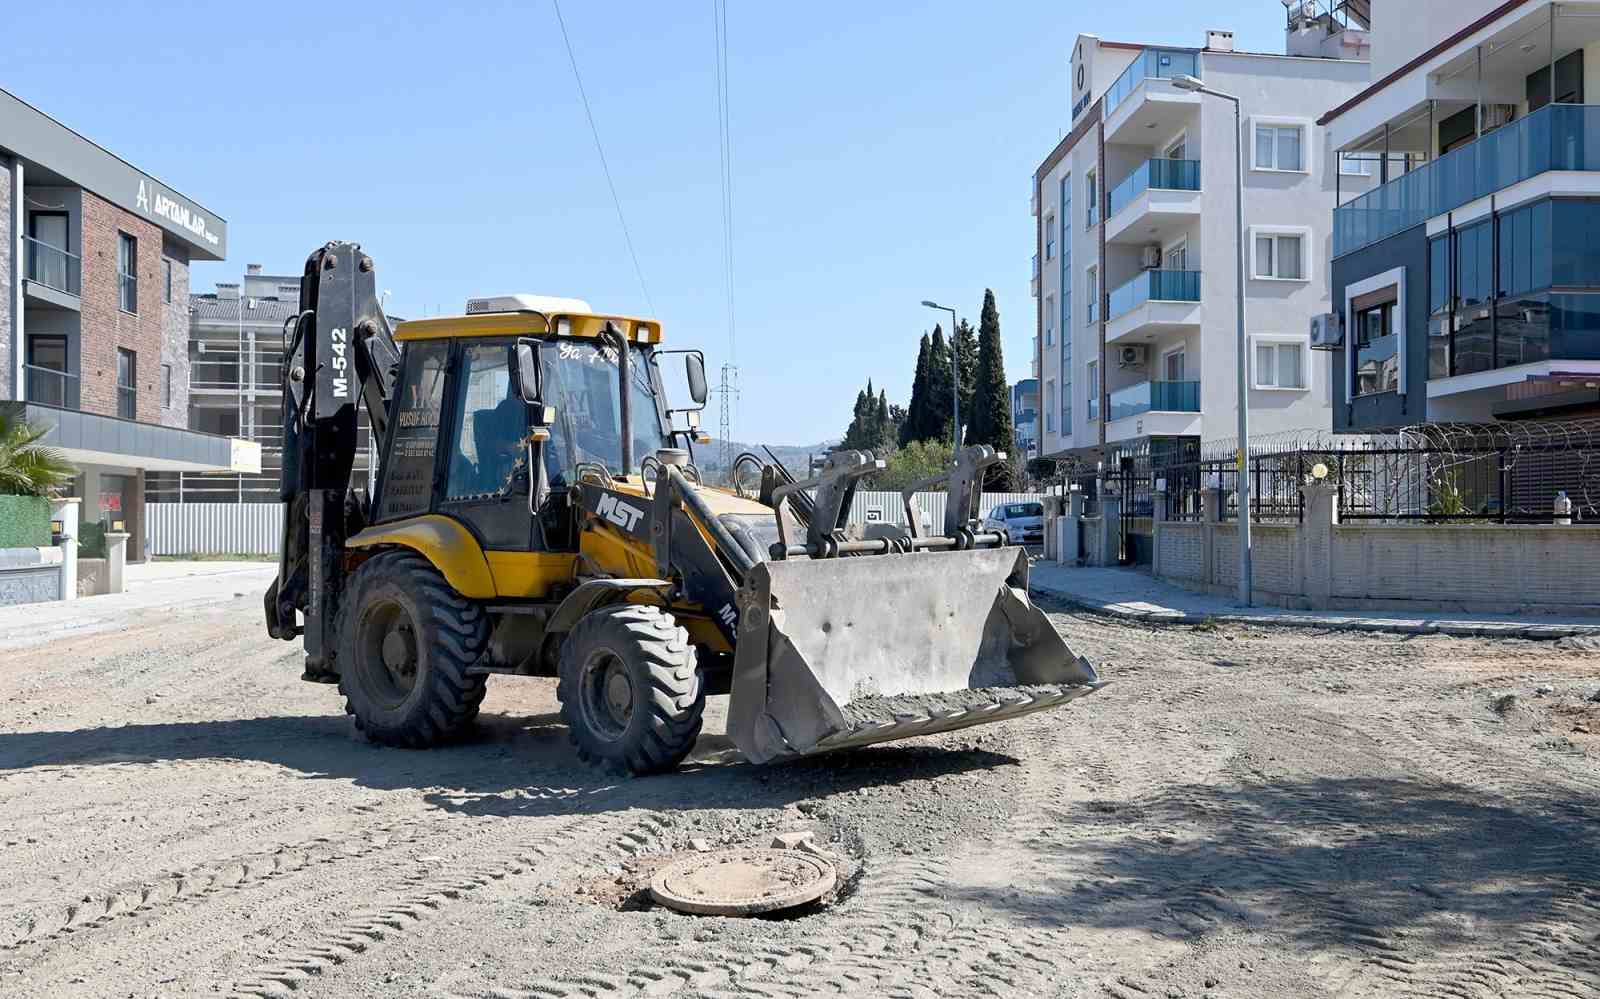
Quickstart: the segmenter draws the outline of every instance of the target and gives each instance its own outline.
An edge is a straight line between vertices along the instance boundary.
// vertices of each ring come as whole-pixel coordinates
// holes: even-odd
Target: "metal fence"
[[[275,502],[151,502],[146,504],[147,528],[152,554],[167,556],[234,554],[247,555],[277,555],[282,532],[282,506]],[[849,522],[856,525],[877,522],[905,525],[904,504],[898,492],[859,492],[851,508]],[[944,517],[946,496],[943,492],[916,493],[917,503],[930,529],[938,531]],[[984,493],[980,510],[982,514],[1003,503],[1040,501],[1041,493]]]
[[[1301,486],[1317,478],[1337,486],[1341,519],[1404,522],[1548,523],[1556,518],[1557,497],[1565,492],[1575,521],[1600,521],[1600,417],[1563,421],[1535,421],[1488,424],[1425,424],[1378,435],[1340,435],[1308,429],[1252,438],[1247,452],[1252,522],[1300,523],[1305,515]],[[1153,532],[1154,504],[1163,501],[1165,518],[1174,521],[1200,521],[1207,491],[1218,490],[1218,516],[1225,521],[1238,519],[1238,455],[1233,439],[1200,444],[1192,438],[1153,438],[1130,445],[1113,445],[1059,462],[1054,488],[1077,489],[1087,515],[1099,514],[1103,494],[1121,497],[1120,561],[1144,562]]]

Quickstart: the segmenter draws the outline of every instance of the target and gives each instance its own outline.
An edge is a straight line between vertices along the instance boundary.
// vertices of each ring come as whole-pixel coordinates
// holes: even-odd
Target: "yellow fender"
[[[385,545],[396,545],[409,548],[424,556],[462,596],[473,599],[490,599],[497,595],[494,579],[483,551],[470,531],[457,521],[440,515],[431,514],[367,528],[346,540],[346,547],[367,548]]]

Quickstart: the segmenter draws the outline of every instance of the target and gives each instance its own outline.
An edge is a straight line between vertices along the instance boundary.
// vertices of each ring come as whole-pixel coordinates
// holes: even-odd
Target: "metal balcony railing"
[[[1199,413],[1200,409],[1200,381],[1147,381],[1124,387],[1109,393],[1109,419],[1113,421],[1153,411]]]
[[[25,397],[27,401],[74,410],[78,410],[80,406],[79,377],[61,370],[33,365],[24,365],[25,379]]]
[[[1109,300],[1108,319],[1112,319],[1150,301],[1198,302],[1200,298],[1200,272],[1187,270],[1148,270],[1111,292]]]
[[[1124,100],[1146,79],[1157,78],[1170,78],[1182,75],[1198,76],[1199,72],[1197,54],[1192,51],[1152,48],[1141,51],[1124,73],[1107,89],[1104,100],[1105,114],[1108,118]]]
[[[1153,158],[1144,162],[1109,193],[1109,212],[1113,217],[1145,191],[1152,189],[1191,191],[1200,191],[1200,162],[1196,160]]]
[[[1523,180],[1548,171],[1600,170],[1600,105],[1552,104],[1491,132],[1354,199],[1334,211],[1333,252],[1336,256],[1356,250]]]
[[[74,296],[80,295],[81,262],[79,257],[61,248],[31,237],[23,237],[25,252],[25,275],[28,280]]]

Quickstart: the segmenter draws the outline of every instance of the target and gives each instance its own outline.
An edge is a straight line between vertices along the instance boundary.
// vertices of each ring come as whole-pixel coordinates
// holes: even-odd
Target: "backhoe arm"
[[[331,626],[339,587],[335,586],[343,540],[366,521],[365,493],[350,491],[350,479],[358,446],[358,400],[365,405],[375,453],[383,454],[399,353],[377,294],[374,264],[354,242],[332,242],[309,255],[301,282],[299,308],[283,364],[283,447],[280,496],[285,511],[278,576],[265,597],[268,634],[288,641],[304,633],[308,679],[333,679]],[[297,622],[297,612],[304,616],[303,628]]]

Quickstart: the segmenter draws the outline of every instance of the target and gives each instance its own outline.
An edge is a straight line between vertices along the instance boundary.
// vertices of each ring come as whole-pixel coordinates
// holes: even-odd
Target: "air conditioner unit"
[[[1341,346],[1343,341],[1342,318],[1339,313],[1325,313],[1312,316],[1310,323],[1310,345],[1313,350],[1332,350]]]
[[[1161,267],[1162,253],[1160,245],[1148,245],[1143,248],[1141,258],[1141,268],[1151,270]]]
[[[1134,367],[1143,367],[1146,362],[1147,348],[1139,345],[1121,346],[1119,354],[1119,367],[1125,368]]]

